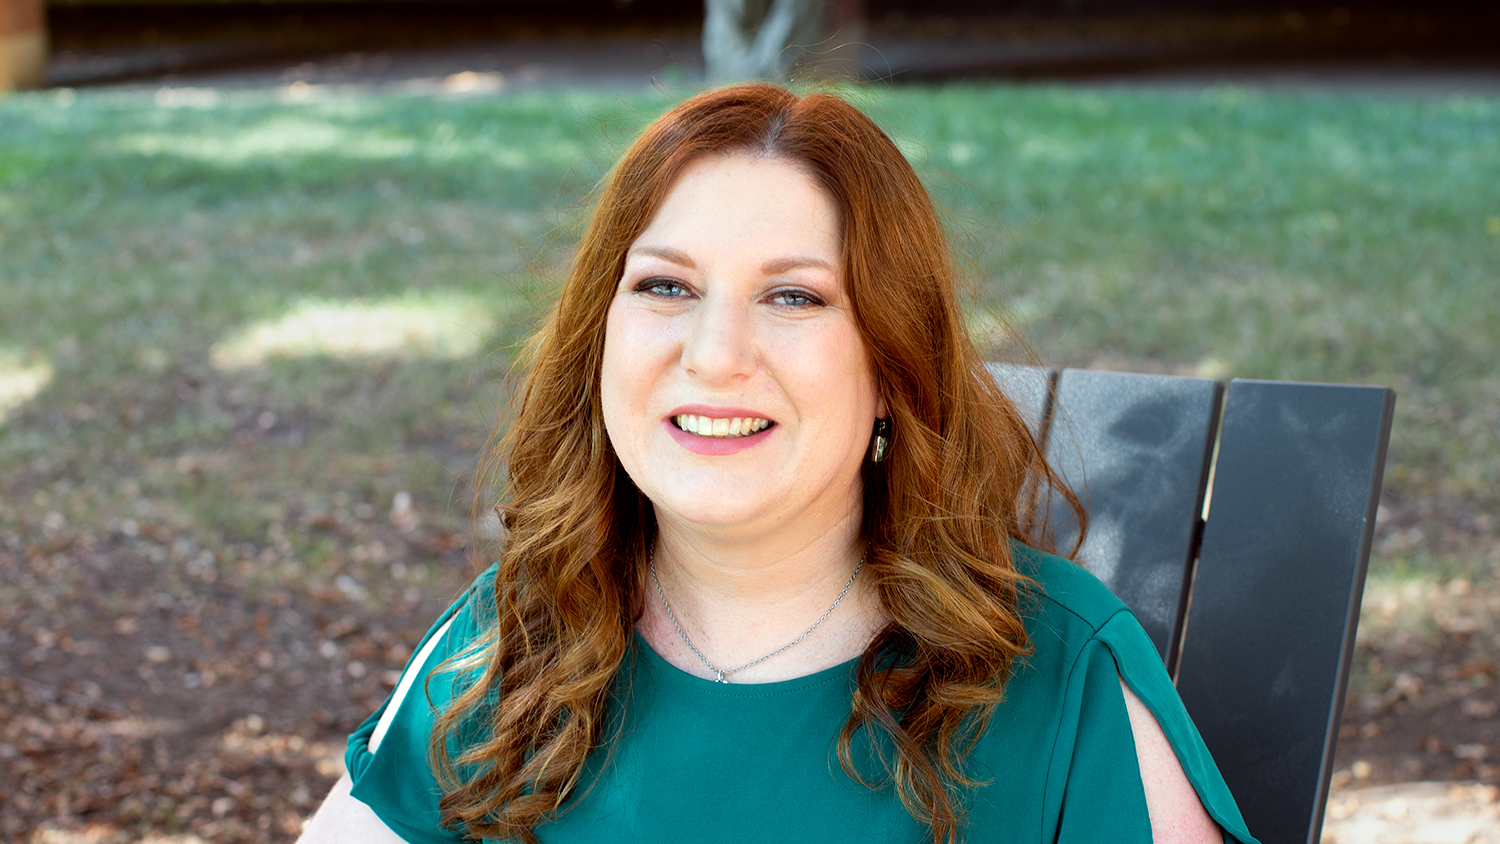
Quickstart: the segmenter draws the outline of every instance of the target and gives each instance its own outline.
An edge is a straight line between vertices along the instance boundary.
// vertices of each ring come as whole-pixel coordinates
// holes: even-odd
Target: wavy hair
[[[1031,649],[1018,606],[1023,578],[1012,566],[1010,539],[1047,545],[1034,514],[1056,488],[1082,520],[1081,508],[1051,470],[1015,406],[997,388],[966,333],[958,306],[949,246],[928,194],[901,152],[871,120],[840,98],[820,92],[800,97],[774,85],[751,84],[710,91],[687,100],[649,125],[602,183],[560,298],[536,335],[513,421],[491,455],[491,466],[506,466],[509,501],[499,507],[507,532],[495,582],[492,629],[448,668],[465,672],[469,682],[435,723],[429,754],[445,793],[439,804],[444,824],[475,836],[536,841],[533,829],[560,811],[577,790],[587,755],[613,746],[606,726],[613,683],[643,605],[642,569],[656,529],[650,504],[628,478],[611,448],[602,417],[600,375],[607,314],[627,253],[688,164],[705,156],[738,154],[787,160],[811,173],[841,211],[844,272],[852,311],[892,419],[890,457],[863,469],[863,534],[869,546],[867,572],[890,619],[857,663],[857,688],[836,751],[847,774],[872,788],[891,787],[938,844],[955,841],[962,826],[960,790],[973,784],[963,760],[1001,699],[1015,660]],[[868,739],[882,770],[857,770],[851,745]]]

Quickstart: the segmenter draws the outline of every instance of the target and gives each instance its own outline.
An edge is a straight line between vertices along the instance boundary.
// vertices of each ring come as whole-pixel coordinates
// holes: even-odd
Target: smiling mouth
[[[671,418],[672,423],[683,431],[705,437],[720,438],[744,437],[760,432],[774,425],[772,421],[766,419],[753,417],[737,417],[717,419],[699,415],[683,414]]]

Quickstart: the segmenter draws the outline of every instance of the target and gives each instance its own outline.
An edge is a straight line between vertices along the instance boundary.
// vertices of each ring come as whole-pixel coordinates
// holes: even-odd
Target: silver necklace
[[[649,565],[652,582],[665,610],[675,629],[684,643],[715,676],[714,682],[727,684],[730,675],[743,671],[780,654],[798,644],[815,631],[832,613],[839,605],[852,586],[863,565],[868,554],[868,546],[851,576],[833,603],[808,629],[791,641],[771,652],[737,667],[725,670],[719,669],[694,645],[677,620],[665,596],[656,573],[653,548]]]

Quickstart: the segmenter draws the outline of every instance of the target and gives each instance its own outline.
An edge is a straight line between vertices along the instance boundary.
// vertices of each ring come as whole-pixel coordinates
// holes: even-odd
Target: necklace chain
[[[774,657],[800,643],[816,630],[832,613],[839,605],[849,591],[863,566],[868,555],[868,546],[848,581],[832,604],[808,629],[791,641],[771,652],[751,661],[734,668],[722,670],[715,666],[692,642],[677,620],[665,596],[656,573],[653,548],[649,563],[650,573],[654,587],[671,622],[684,643],[715,676],[714,681],[727,684],[729,676],[745,670]]]

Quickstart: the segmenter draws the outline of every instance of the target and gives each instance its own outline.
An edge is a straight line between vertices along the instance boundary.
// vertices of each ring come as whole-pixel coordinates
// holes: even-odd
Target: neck
[[[866,572],[849,582],[864,553],[856,517],[801,541],[780,534],[755,542],[720,543],[663,522],[653,558],[662,591],[678,624],[674,625],[651,582],[644,584],[645,607],[639,628],[656,652],[686,672],[712,679],[714,674],[683,640],[683,634],[719,670],[729,670],[773,652],[805,633],[833,604],[847,584],[849,590],[825,621],[796,645],[759,664],[731,675],[730,682],[765,682],[801,676],[835,665],[858,655],[886,619]]]

